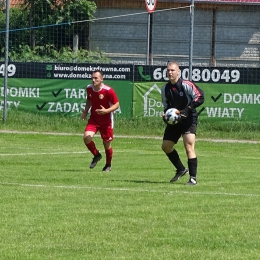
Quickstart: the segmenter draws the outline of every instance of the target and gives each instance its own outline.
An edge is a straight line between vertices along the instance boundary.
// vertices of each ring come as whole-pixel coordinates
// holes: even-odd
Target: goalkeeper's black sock
[[[189,173],[190,176],[196,178],[197,172],[197,167],[198,163],[197,156],[196,158],[188,159],[188,163]]]
[[[166,154],[173,165],[176,167],[177,171],[184,171],[185,169],[185,168],[180,159],[177,151],[175,149],[170,153]]]

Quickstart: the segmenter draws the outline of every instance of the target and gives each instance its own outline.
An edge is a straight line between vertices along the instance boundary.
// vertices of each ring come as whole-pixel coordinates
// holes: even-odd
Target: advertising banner
[[[192,67],[192,73],[191,78],[194,83],[226,83],[234,85],[243,84],[260,84],[260,79],[259,77],[260,73],[260,68],[249,68],[227,67]],[[157,82],[168,81],[167,74],[166,75],[167,70],[166,66],[150,66],[134,65],[134,82]],[[189,67],[180,66],[181,74],[180,72],[180,77],[184,79],[190,79],[189,74]]]
[[[86,86],[91,83],[91,80],[82,80],[46,79],[30,79],[8,78],[7,99],[7,109],[17,109],[25,111],[35,112],[47,114],[56,113],[62,113],[71,116],[78,116],[85,107],[86,99]],[[133,85],[131,81],[123,80],[108,80],[104,83],[113,87],[117,94],[120,102],[120,108],[115,112],[127,118],[132,117],[132,101]],[[4,107],[3,101],[4,92],[3,83],[3,79],[0,79],[1,87],[0,111]]]
[[[58,79],[67,79],[65,80],[85,79],[86,80],[91,79],[91,75],[93,71],[97,70],[101,70],[104,74],[104,79],[109,80],[132,80],[133,70],[133,65],[122,65],[100,64],[102,65],[79,63],[81,64],[69,63],[46,63],[30,62],[26,63],[22,62],[15,62],[9,64],[7,69],[8,73],[8,78],[31,78]],[[4,64],[0,64],[0,78],[4,76],[4,70],[5,66]]]
[[[115,112],[125,118],[140,117],[160,117],[162,113],[163,109],[160,96],[161,88],[168,80],[166,73],[166,66],[119,65],[69,64],[35,63],[10,63],[7,68],[8,76],[7,101],[7,108],[15,108],[21,110],[42,113],[62,113],[66,115],[73,116],[78,115],[85,106],[85,89],[87,85],[91,83],[91,77],[92,71],[98,69],[103,71],[105,76],[104,82],[114,88],[118,95],[120,103],[120,108]],[[260,68],[204,67],[193,67],[191,77],[193,82],[203,89],[205,93],[205,103],[198,110],[200,118],[206,120],[230,119],[255,120],[260,120],[260,111],[259,107],[260,103]],[[3,110],[4,90],[4,64],[0,64],[0,110]],[[189,79],[189,67],[180,67],[181,72],[180,75],[183,79]]]
[[[136,83],[134,84],[133,105],[133,116],[136,117],[153,117],[151,118],[161,117],[162,114],[164,109],[163,110],[163,105],[161,99],[161,89],[165,82],[151,82],[147,83]]]
[[[237,119],[253,121],[260,121],[260,81],[259,77],[260,73],[260,68],[214,67],[193,67],[191,77],[193,82],[203,89],[205,93],[205,103],[197,109],[200,118],[204,120],[237,120]],[[162,115],[163,107],[160,94],[162,86],[168,81],[167,74],[167,70],[166,66],[148,66],[136,65],[134,68],[134,95],[133,110],[134,116],[149,117],[158,117]],[[180,76],[184,79],[189,79],[189,68],[180,66]]]
[[[44,63],[30,62],[26,63],[20,62],[9,63],[7,69],[8,77],[7,100],[7,109],[15,108],[20,110],[43,113],[62,113],[70,116],[77,115],[85,108],[86,96],[86,86],[91,83],[91,76],[93,71],[100,70],[104,73],[104,83],[111,86],[117,93],[120,103],[120,108],[115,112],[127,118],[132,117],[132,109],[133,87],[132,79],[133,77],[133,65],[119,65],[104,64],[98,65],[94,64],[54,63]],[[4,73],[5,69],[4,64],[0,64],[0,88],[1,92],[0,101],[0,110],[2,110],[4,105]]]
[[[205,96],[205,103],[196,109],[199,114],[199,118],[205,120],[235,120],[260,121],[260,85],[251,85],[241,84],[233,85],[227,84],[201,83],[198,86],[203,89]],[[166,82],[140,82],[134,84],[133,107],[133,117],[148,117],[153,118],[160,117],[163,112],[163,105],[161,101],[161,88]]]

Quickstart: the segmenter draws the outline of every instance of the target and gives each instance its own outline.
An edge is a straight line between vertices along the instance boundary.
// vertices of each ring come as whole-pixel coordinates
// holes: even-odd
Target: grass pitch
[[[152,138],[115,138],[113,143],[114,155],[111,173],[101,171],[105,163],[104,151],[103,158],[94,169],[88,169],[93,156],[86,150],[80,135],[7,134],[1,133],[0,144],[0,163],[1,167],[0,184],[1,193],[0,214],[0,259],[38,260],[49,259],[57,260],[108,259],[131,259],[135,260],[162,259],[235,259],[259,259],[260,252],[259,159],[259,144],[196,141],[196,150],[199,162],[198,175],[198,185],[193,187],[185,186],[188,176],[182,178],[174,184],[169,182],[174,173],[169,161],[161,150],[161,140]],[[187,165],[181,141],[176,147],[183,161]],[[103,147],[98,135],[94,140],[102,153]]]

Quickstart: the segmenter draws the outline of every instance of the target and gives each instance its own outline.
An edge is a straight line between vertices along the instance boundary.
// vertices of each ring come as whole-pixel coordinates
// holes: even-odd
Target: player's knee
[[[194,149],[189,147],[190,148],[186,149],[186,153],[189,159],[190,158],[196,157],[196,155]]]
[[[161,147],[161,148],[166,154],[172,151],[172,146],[169,146],[163,143]]]
[[[165,150],[165,145],[163,144],[162,143],[161,148],[164,152]]]
[[[84,135],[83,139],[85,144],[89,144],[92,140],[92,137],[89,135]]]

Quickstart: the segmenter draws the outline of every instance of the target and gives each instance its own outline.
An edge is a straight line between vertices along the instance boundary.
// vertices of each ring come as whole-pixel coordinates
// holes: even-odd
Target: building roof
[[[24,0],[11,0],[10,3],[11,8],[12,7],[22,4],[24,4]]]

